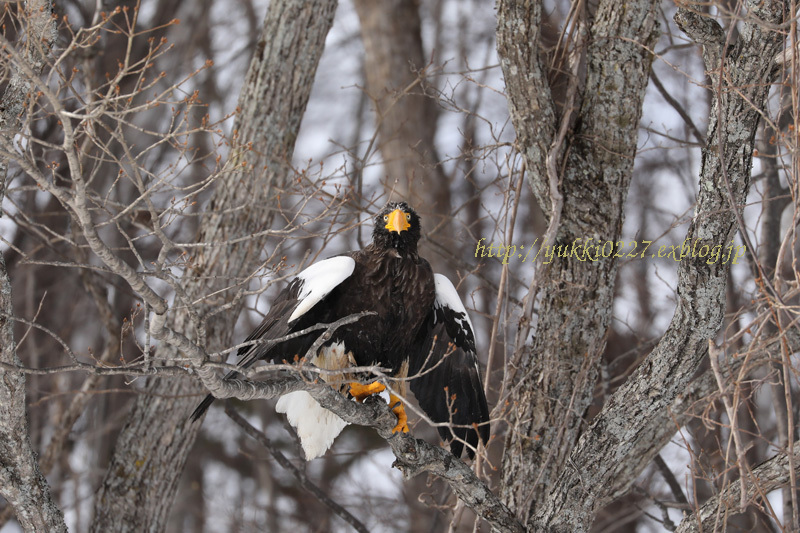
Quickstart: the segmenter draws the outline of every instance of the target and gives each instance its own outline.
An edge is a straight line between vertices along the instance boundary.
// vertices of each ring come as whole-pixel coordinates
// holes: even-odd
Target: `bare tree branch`
[[[793,442],[791,452],[783,451],[753,469],[746,482],[741,484],[735,483],[728,485],[720,494],[709,499],[694,515],[688,516],[683,520],[676,531],[680,533],[698,533],[704,531],[712,531],[720,515],[725,516],[742,512],[741,501],[754,502],[758,501],[767,504],[766,496],[769,492],[787,485],[793,475],[799,474],[795,465],[794,473],[789,464],[800,465],[800,442]],[[742,486],[745,492],[742,494]]]
[[[357,531],[363,533],[370,532],[363,523],[351,513],[332,499],[316,485],[310,481],[306,473],[295,466],[276,448],[263,432],[258,430],[227,404],[225,405],[225,413],[250,436],[266,448],[275,461],[291,473],[300,484],[304,488],[314,495],[317,499],[330,508],[343,520],[353,527]]]

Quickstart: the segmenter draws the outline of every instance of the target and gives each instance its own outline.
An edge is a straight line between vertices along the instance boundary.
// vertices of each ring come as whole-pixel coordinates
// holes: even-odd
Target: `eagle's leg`
[[[379,382],[376,381],[365,385],[355,382],[350,382],[350,395],[359,402],[363,402],[364,399],[374,394],[382,392],[385,390],[385,386]]]
[[[398,419],[397,425],[393,428],[392,432],[395,433],[401,431],[404,433],[408,433],[409,429],[407,421],[407,415],[405,412],[403,404],[399,397],[398,397],[390,393],[390,399],[389,404],[396,415]]]

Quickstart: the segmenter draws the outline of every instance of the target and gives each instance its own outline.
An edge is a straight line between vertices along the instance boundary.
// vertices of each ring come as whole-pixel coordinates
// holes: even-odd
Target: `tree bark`
[[[336,0],[276,0],[270,4],[240,98],[234,128],[234,141],[226,169],[218,179],[208,216],[204,218],[198,240],[211,245],[201,249],[195,260],[196,268],[188,269],[183,282],[184,298],[168,316],[172,328],[185,334],[211,351],[229,345],[241,302],[218,314],[214,312],[224,297],[231,297],[229,280],[246,279],[257,268],[266,237],[257,235],[232,245],[231,239],[251,235],[271,226],[275,212],[274,196],[291,174],[291,161],[295,141],[311,90],[316,70],[337,5]],[[97,495],[92,531],[164,531],[180,475],[200,425],[188,422],[188,414],[196,405],[200,389],[196,384],[165,379],[149,379],[143,395],[139,396],[119,437],[105,477]],[[167,347],[159,351],[159,358],[171,359],[179,355]],[[221,289],[229,289],[214,298],[204,297]]]
[[[376,2],[369,0],[356,0],[354,4],[361,23],[361,33],[365,51],[364,67],[366,78],[366,88],[376,114],[378,146],[382,156],[385,175],[384,187],[387,195],[395,195],[410,202],[426,221],[426,233],[448,243],[451,207],[449,183],[440,166],[435,146],[437,106],[434,92],[424,76],[428,61],[423,54],[420,17],[418,3],[413,0],[395,0]]]
[[[612,255],[623,224],[623,209],[631,179],[641,110],[652,61],[651,49],[658,35],[656,20],[660,3],[653,0],[627,2],[623,10],[615,0],[599,3],[592,24],[577,33],[587,41],[585,87],[581,94],[577,77],[572,79],[575,103],[567,102],[559,124],[537,49],[542,7],[539,3],[500,2],[498,10],[498,47],[519,149],[526,156],[529,184],[552,224],[557,223],[554,242],[543,242],[542,246],[557,247],[552,261],[536,272],[541,294],[534,340],[515,355],[510,395],[509,424],[503,463],[503,499],[530,528],[539,523],[535,516],[565,470],[571,470],[567,459],[584,426],[583,414],[592,400],[598,362],[603,352],[610,319],[618,261]],[[575,532],[589,527],[591,517],[569,512]],[[606,258],[589,248],[591,259],[582,250],[589,239],[601,247],[608,241]],[[577,253],[570,252],[578,241]],[[574,23],[588,25],[584,19]]]
[[[528,523],[533,530],[564,531],[586,531],[597,509],[625,492],[644,466],[659,451],[648,428],[659,422],[667,423],[670,405],[684,390],[707,352],[709,339],[715,338],[722,323],[730,262],[714,262],[690,253],[679,263],[678,307],[669,328],[657,346],[624,384],[612,396],[565,460],[569,466],[562,468],[554,484],[548,484],[549,493]],[[788,2],[749,2],[747,19],[740,37],[732,47],[727,47],[724,33],[716,22],[680,8],[675,20],[696,41],[703,44],[706,69],[713,73],[713,97],[706,143],[703,154],[696,211],[687,233],[687,243],[696,249],[718,245],[727,246],[736,228],[736,212],[744,205],[750,183],[755,134],[769,88],[776,75],[775,58],[781,49],[784,37],[773,29],[783,23],[790,14]],[[513,496],[522,493],[512,469],[505,477]],[[514,406],[534,417],[537,413],[521,402]],[[527,443],[512,433],[511,444],[522,441],[516,453]],[[567,329],[567,338],[574,338]]]
[[[25,374],[0,370],[0,495],[8,501],[21,527],[26,531],[66,532],[63,514],[53,499],[48,483],[41,471],[30,438],[26,407]],[[52,2],[48,0],[33,0],[20,7],[26,38],[25,48],[21,53],[33,73],[38,76],[43,71],[50,48],[56,37],[56,29]],[[13,137],[13,132],[21,123],[20,118],[25,114],[27,101],[32,84],[28,77],[17,72],[12,75],[1,101],[0,128],[1,135]],[[13,316],[11,285],[4,258],[0,253],[0,363],[21,364],[17,356]],[[0,204],[4,198],[8,167],[7,160],[0,161]]]
[[[546,160],[557,131],[557,120],[555,106],[540,52],[542,37],[542,1],[526,2],[500,1],[497,10],[497,47],[505,82],[510,115],[517,137],[517,148],[525,157],[529,184],[543,212],[549,217],[551,208],[550,191],[547,178]]]

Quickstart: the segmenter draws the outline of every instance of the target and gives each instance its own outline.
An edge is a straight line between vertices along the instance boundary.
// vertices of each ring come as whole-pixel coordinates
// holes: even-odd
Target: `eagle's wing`
[[[452,453],[457,457],[461,457],[464,441],[468,443],[467,453],[472,458],[479,439],[486,443],[489,438],[489,413],[478,366],[474,332],[470,319],[452,283],[444,275],[434,274],[435,286],[435,303],[419,335],[411,358],[409,371],[410,387],[422,408],[435,423],[451,423],[453,427],[439,427],[439,433],[444,440],[449,440]],[[473,424],[478,424],[478,431],[474,429]]]
[[[283,337],[291,332],[300,319],[353,273],[356,264],[354,258],[345,255],[334,257],[312,264],[291,280],[286,288],[282,290],[273,303],[268,313],[261,323],[244,341],[245,345],[238,350],[239,360],[237,364],[240,368],[247,368],[266,356],[275,343],[269,341]],[[215,399],[212,395],[208,395],[190,416],[193,421],[198,420]],[[224,379],[232,377],[237,372],[230,372]]]

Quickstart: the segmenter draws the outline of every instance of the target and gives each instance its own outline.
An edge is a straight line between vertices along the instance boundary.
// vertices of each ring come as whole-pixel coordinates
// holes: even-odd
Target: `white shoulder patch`
[[[449,308],[455,312],[463,314],[465,318],[470,330],[474,331],[468,314],[455,288],[448,278],[441,274],[434,273],[435,289],[435,307],[445,307]]]
[[[298,297],[299,303],[289,318],[290,323],[304,314],[325,297],[335,288],[353,273],[355,266],[355,261],[349,256],[336,256],[313,264],[298,274],[296,278],[302,283]]]

